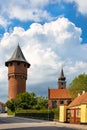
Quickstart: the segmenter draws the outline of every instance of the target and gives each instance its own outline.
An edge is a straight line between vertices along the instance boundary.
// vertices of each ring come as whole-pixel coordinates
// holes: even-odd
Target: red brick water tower
[[[27,70],[30,66],[30,65],[26,60],[23,54],[19,45],[18,45],[13,54],[9,60],[5,62],[5,66],[9,67],[8,68],[8,97],[9,101],[11,99],[15,99],[17,95],[21,93],[26,92],[26,86],[27,74]]]

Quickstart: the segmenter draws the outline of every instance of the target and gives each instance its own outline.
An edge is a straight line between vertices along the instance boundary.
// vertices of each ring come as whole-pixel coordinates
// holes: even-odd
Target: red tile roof
[[[69,105],[69,107],[71,107],[79,105],[83,103],[87,103],[87,92],[75,98]]]
[[[1,102],[0,101],[0,105],[3,105],[5,103]]]
[[[71,97],[68,90],[66,89],[49,89],[49,91],[48,92],[50,93],[48,93],[49,99],[71,99]]]

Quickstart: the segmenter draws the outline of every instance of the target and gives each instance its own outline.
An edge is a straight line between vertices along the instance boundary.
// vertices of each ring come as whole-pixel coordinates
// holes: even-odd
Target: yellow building
[[[83,91],[82,95],[80,95],[73,100],[68,106],[62,105],[64,106],[60,106],[59,119],[60,122],[67,122],[77,124],[83,123],[81,124],[85,123],[86,125],[87,121],[87,91],[86,93],[84,92]]]

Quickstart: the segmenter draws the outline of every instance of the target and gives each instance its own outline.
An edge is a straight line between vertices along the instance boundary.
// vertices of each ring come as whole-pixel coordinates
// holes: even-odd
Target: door
[[[69,123],[70,123],[70,109],[67,109],[66,112],[66,122]]]
[[[81,112],[80,108],[74,108],[70,110],[70,123],[76,124],[80,124],[80,114],[81,116],[80,112]]]

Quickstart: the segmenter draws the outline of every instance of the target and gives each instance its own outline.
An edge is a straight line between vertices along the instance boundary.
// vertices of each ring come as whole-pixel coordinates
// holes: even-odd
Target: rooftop
[[[71,97],[68,90],[66,89],[49,89],[49,99],[69,99],[70,98],[71,100]]]
[[[84,93],[81,95],[75,98],[69,105],[69,107],[77,106],[84,103],[87,103],[87,92],[85,93]]]
[[[31,65],[26,61],[26,60],[23,54],[19,45],[18,45],[15,50],[13,54],[9,60],[5,62],[5,65],[8,66],[8,63],[14,61],[19,61],[27,63],[28,67]]]

